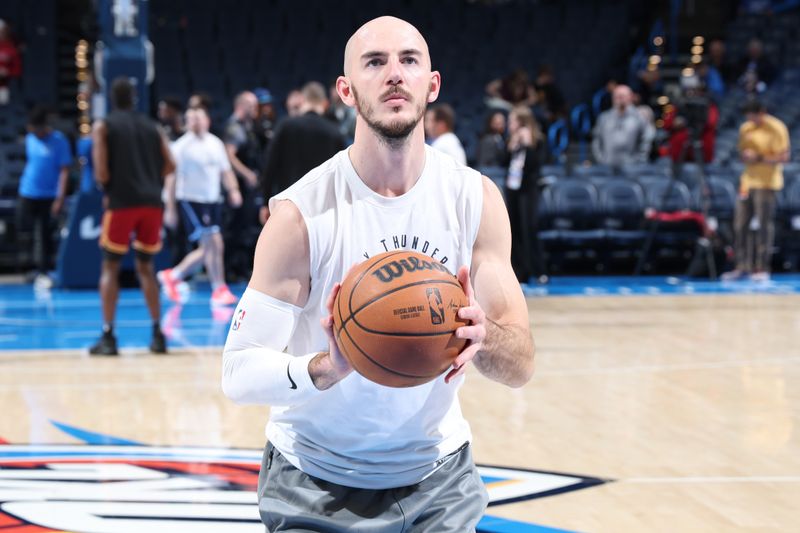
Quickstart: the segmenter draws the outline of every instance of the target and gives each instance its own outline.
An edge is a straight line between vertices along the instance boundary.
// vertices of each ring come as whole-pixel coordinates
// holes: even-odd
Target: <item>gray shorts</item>
[[[399,533],[414,532],[461,533],[474,531],[488,504],[488,494],[474,464],[468,444],[452,454],[435,473],[419,483],[411,486],[381,490],[359,489],[342,486],[307,475],[290,464],[272,445],[268,444],[265,450],[258,482],[259,512],[268,532],[326,532]]]

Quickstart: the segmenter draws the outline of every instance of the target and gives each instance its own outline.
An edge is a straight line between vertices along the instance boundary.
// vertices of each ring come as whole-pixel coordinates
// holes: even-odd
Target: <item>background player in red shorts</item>
[[[99,288],[102,300],[103,332],[98,342],[89,349],[92,355],[117,355],[117,344],[113,329],[119,290],[119,273],[121,261],[129,249],[131,236],[135,236],[132,246],[136,252],[135,262],[136,270],[153,324],[153,330],[150,350],[155,353],[166,353],[166,342],[160,327],[159,288],[152,263],[153,255],[161,250],[162,202],[162,190],[165,176],[174,171],[175,167],[167,144],[153,121],[134,111],[134,90],[128,78],[118,78],[113,81],[111,98],[114,110],[103,120],[96,122],[93,131],[93,162],[97,181],[105,193],[104,203],[106,210],[103,219],[100,245],[104,252]]]

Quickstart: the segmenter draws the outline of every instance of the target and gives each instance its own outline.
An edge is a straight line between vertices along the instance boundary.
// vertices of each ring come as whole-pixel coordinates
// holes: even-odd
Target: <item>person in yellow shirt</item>
[[[783,163],[789,160],[790,147],[788,130],[784,123],[767,113],[763,104],[757,101],[749,101],[744,107],[746,122],[740,127],[739,152],[745,167],[740,179],[739,199],[737,203],[734,220],[735,269],[722,275],[723,280],[741,279],[750,274],[750,280],[763,281],[769,280],[772,248],[774,240],[776,195],[783,187]]]

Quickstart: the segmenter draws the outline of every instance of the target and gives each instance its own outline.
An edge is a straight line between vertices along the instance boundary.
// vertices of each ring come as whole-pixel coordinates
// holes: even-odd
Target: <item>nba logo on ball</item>
[[[427,288],[426,291],[427,298],[431,315],[431,320],[432,324],[437,325],[444,323],[445,317],[444,309],[442,303],[443,303],[441,294],[438,288]]]

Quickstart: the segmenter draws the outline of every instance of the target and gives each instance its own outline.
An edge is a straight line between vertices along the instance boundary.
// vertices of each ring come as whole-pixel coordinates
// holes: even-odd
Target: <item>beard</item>
[[[423,99],[423,103],[415,105],[415,115],[410,119],[406,120],[396,119],[385,122],[379,120],[374,117],[375,113],[374,107],[368,102],[360,98],[358,93],[354,86],[351,87],[356,103],[356,109],[370,128],[376,133],[381,140],[391,147],[395,147],[404,143],[422,119],[425,113],[427,97]],[[383,94],[380,98],[382,102],[389,95],[395,93],[402,94],[413,107],[415,100],[405,91],[396,88]]]

